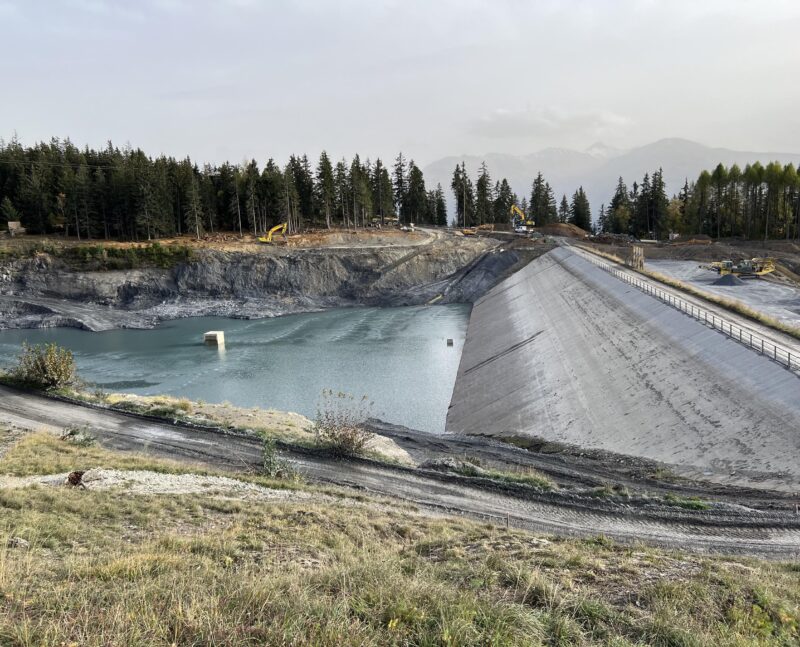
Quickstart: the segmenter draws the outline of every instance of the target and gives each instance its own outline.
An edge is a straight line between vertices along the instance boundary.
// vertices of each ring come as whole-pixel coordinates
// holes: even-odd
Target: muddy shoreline
[[[276,254],[205,251],[192,261],[167,269],[153,268],[130,270],[86,271],[72,269],[58,259],[44,256],[7,262],[0,267],[0,329],[68,326],[93,331],[121,328],[152,328],[162,321],[199,316],[215,316],[246,319],[270,317],[344,307],[471,303],[531,259],[553,247],[545,244],[535,249],[516,249],[492,239],[468,240],[447,236],[422,246],[355,250],[328,249]]]

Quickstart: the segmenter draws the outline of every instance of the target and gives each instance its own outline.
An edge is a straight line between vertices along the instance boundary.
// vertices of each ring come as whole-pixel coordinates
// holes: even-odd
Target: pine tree
[[[201,198],[197,179],[193,174],[189,187],[185,203],[186,203],[185,220],[187,230],[193,231],[197,239],[199,240],[203,231],[203,214]]]
[[[19,213],[8,196],[5,196],[0,203],[0,218],[6,226],[9,221],[19,221],[20,217]]]
[[[553,190],[547,182],[545,184],[545,203],[546,223],[555,223],[558,219],[558,215],[556,202]]]
[[[320,156],[316,171],[316,198],[317,202],[320,206],[325,222],[327,228],[331,229],[331,218],[335,204],[336,192],[334,173],[332,164],[325,150],[323,150]]]
[[[428,202],[424,179],[422,172],[416,165],[412,159],[408,166],[408,186],[406,198],[407,223],[426,223],[430,222],[428,215]]]
[[[395,160],[393,171],[393,183],[394,195],[396,203],[396,212],[401,221],[406,221],[406,215],[404,205],[406,199],[407,187],[407,177],[406,162],[401,151]]]
[[[392,182],[387,169],[380,159],[377,159],[373,169],[371,181],[373,202],[375,210],[375,215],[380,218],[381,225],[385,224],[385,218],[393,215],[395,211],[394,192]]]
[[[563,194],[559,207],[558,212],[558,221],[561,223],[566,223],[569,217],[569,203],[565,194]]]
[[[482,162],[475,188],[475,195],[476,221],[478,225],[494,221],[492,187],[489,172],[485,162]]]
[[[548,224],[549,208],[547,190],[547,185],[541,172],[539,172],[534,180],[532,184],[530,201],[528,205],[527,213],[530,218],[535,221],[538,226],[542,226]]]
[[[574,225],[588,232],[591,230],[592,224],[591,214],[589,202],[582,185],[573,195],[570,207],[570,217],[569,222]]]
[[[606,233],[608,230],[608,220],[607,213],[605,208],[605,204],[601,204],[597,220],[596,229],[597,233]]]
[[[465,227],[473,225],[475,221],[475,197],[472,183],[466,172],[465,164],[463,161],[462,164],[457,166],[454,172],[451,185],[456,201],[456,226],[463,226]]]
[[[660,168],[653,173],[651,188],[651,218],[650,225],[656,239],[660,238],[665,228],[668,217],[669,200],[666,191],[665,183],[663,179],[663,170]]]
[[[605,220],[605,231],[615,234],[626,234],[630,233],[631,208],[631,200],[628,194],[628,188],[625,184],[625,181],[620,177],[617,181],[617,186],[606,211]]]
[[[500,182],[496,183],[494,206],[494,223],[506,223],[509,221],[511,208],[516,202],[516,197],[505,177]]]
[[[439,182],[435,191],[435,225],[444,227],[448,225],[448,217],[445,196],[441,185]]]
[[[344,159],[336,163],[334,174],[334,179],[337,193],[336,204],[336,211],[338,216],[345,227],[350,227],[349,204],[350,206],[349,193],[348,176],[346,163]]]
[[[644,177],[639,188],[637,199],[632,202],[632,214],[630,227],[634,236],[641,238],[649,238],[652,236],[651,231],[651,190],[650,177],[649,173],[645,173]]]

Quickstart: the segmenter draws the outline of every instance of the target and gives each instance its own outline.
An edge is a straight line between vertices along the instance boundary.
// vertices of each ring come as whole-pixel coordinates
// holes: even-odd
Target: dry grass
[[[144,470],[166,474],[193,474],[209,476],[225,476],[273,488],[304,490],[308,487],[293,473],[288,479],[279,475],[271,477],[259,471],[230,473],[211,469],[201,464],[173,461],[132,452],[114,452],[86,442],[72,443],[68,437],[61,437],[46,433],[13,433],[0,430],[0,488],[2,484],[2,475],[17,477],[57,474],[100,467],[108,469],[129,470]],[[91,430],[81,431],[90,436]]]
[[[237,407],[227,402],[218,404],[194,401],[184,398],[178,398],[167,396],[139,396],[131,394],[96,394],[72,392],[71,396],[123,410],[171,419],[178,419],[205,425],[217,426],[229,429],[251,430],[259,433],[263,436],[295,444],[311,446],[314,442],[314,435],[311,430],[312,422],[300,414],[257,408]]]
[[[337,503],[242,501],[205,495],[133,496],[121,491],[34,488],[0,491],[0,644],[5,645],[344,645],[788,645],[797,643],[800,596],[800,568],[794,565],[696,557],[643,548],[623,548],[600,538],[591,541],[547,540],[525,533],[458,520],[436,519],[342,499]],[[104,466],[132,465],[131,458],[62,442],[41,452],[36,468],[54,472],[69,464],[102,461]],[[23,451],[17,445],[0,460],[0,471],[21,470],[39,441]],[[30,541],[30,548],[6,548],[9,536]]]
[[[267,440],[276,440],[297,446],[312,447],[319,445],[313,422],[301,414],[270,409],[238,407],[226,402],[219,404],[202,402],[168,396],[141,396],[130,394],[91,393],[78,390],[68,390],[61,393],[72,398],[125,411],[192,423],[213,426],[231,430],[254,431]],[[409,454],[390,438],[368,433],[369,444],[364,454],[376,460],[398,464],[413,465],[414,461]]]

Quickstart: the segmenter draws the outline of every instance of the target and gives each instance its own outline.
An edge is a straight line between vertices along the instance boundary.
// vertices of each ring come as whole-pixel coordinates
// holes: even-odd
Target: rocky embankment
[[[265,317],[335,307],[362,305],[407,305],[472,301],[485,292],[522,261],[523,255],[501,247],[497,240],[441,237],[427,244],[402,247],[291,250],[270,248],[257,252],[201,250],[191,260],[167,269],[151,268],[131,270],[77,271],[60,259],[46,254],[0,263],[0,328],[72,326],[92,330],[103,330],[121,327],[152,327],[162,320],[193,316]]]

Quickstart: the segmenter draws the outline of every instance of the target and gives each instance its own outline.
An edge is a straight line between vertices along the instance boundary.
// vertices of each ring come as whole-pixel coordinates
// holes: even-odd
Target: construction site
[[[793,280],[800,255],[791,244],[778,244],[768,276],[735,277],[737,285],[713,285],[726,273],[712,264],[726,254],[737,260],[757,252],[752,248],[703,241],[668,245],[610,244],[592,239],[572,225],[553,225],[528,233],[423,229],[408,233],[395,229],[279,234],[279,245],[226,234],[199,240],[161,241],[163,245],[187,244],[193,248],[193,259],[163,269],[99,270],[96,258],[76,264],[74,253],[34,251],[5,262],[0,277],[0,321],[5,327],[72,326],[89,330],[155,326],[160,321],[190,316],[260,317],[343,307],[473,303],[446,419],[446,432],[461,437],[488,437],[523,445],[549,444],[570,454],[574,449],[628,456],[660,465],[681,478],[734,487],[768,489],[789,496],[800,490],[795,423],[800,417],[797,382],[800,365],[800,340],[791,332],[799,317],[800,291]]]
[[[776,250],[711,243],[651,245],[593,240],[573,225],[512,232],[456,229],[319,231],[260,240],[229,234],[159,242],[171,253],[149,247],[115,243],[122,251],[24,237],[5,242],[0,264],[0,349],[11,358],[21,339],[75,348],[78,366],[90,378],[84,385],[56,392],[35,392],[5,374],[0,386],[0,489],[8,499],[49,495],[69,483],[70,492],[100,510],[175,502],[170,529],[162,521],[138,521],[150,530],[105,525],[82,507],[113,555],[137,555],[150,533],[167,533],[175,545],[212,539],[217,525],[238,536],[283,542],[281,551],[297,551],[299,515],[349,533],[355,515],[380,533],[399,522],[419,539],[401,541],[402,551],[442,529],[452,529],[447,550],[459,550],[482,527],[481,549],[514,564],[516,545],[537,549],[529,559],[545,559],[557,546],[576,552],[574,572],[559,552],[552,586],[565,586],[565,601],[614,591],[615,619],[634,612],[630,602],[635,590],[650,590],[642,577],[693,583],[708,569],[740,568],[739,559],[760,558],[758,569],[795,561],[800,544],[800,331],[794,278],[796,248],[780,244]],[[321,387],[331,397],[347,375],[362,380],[378,401],[391,404],[362,420],[367,450],[337,454],[321,445],[312,396]],[[330,573],[325,559],[346,559],[312,534],[302,550],[273,561],[272,548],[246,569],[277,568],[289,579]],[[39,527],[22,512],[9,517],[10,551],[39,541],[26,527]],[[182,511],[193,505],[236,510],[233,525],[209,509],[196,522],[183,520]],[[241,529],[289,513],[285,540],[270,530]],[[670,568],[637,566],[642,551],[667,551]],[[587,550],[604,573],[601,590],[585,579]],[[388,565],[397,557],[384,538],[373,542],[382,552],[373,558]],[[166,587],[159,575],[142,580],[185,597],[185,588]],[[178,573],[189,563],[167,548]],[[455,554],[441,557],[443,568],[456,569]],[[605,620],[608,630],[622,631],[618,620]],[[117,634],[137,645],[122,623]],[[251,564],[244,551],[229,559]],[[75,560],[58,548],[55,560]]]

